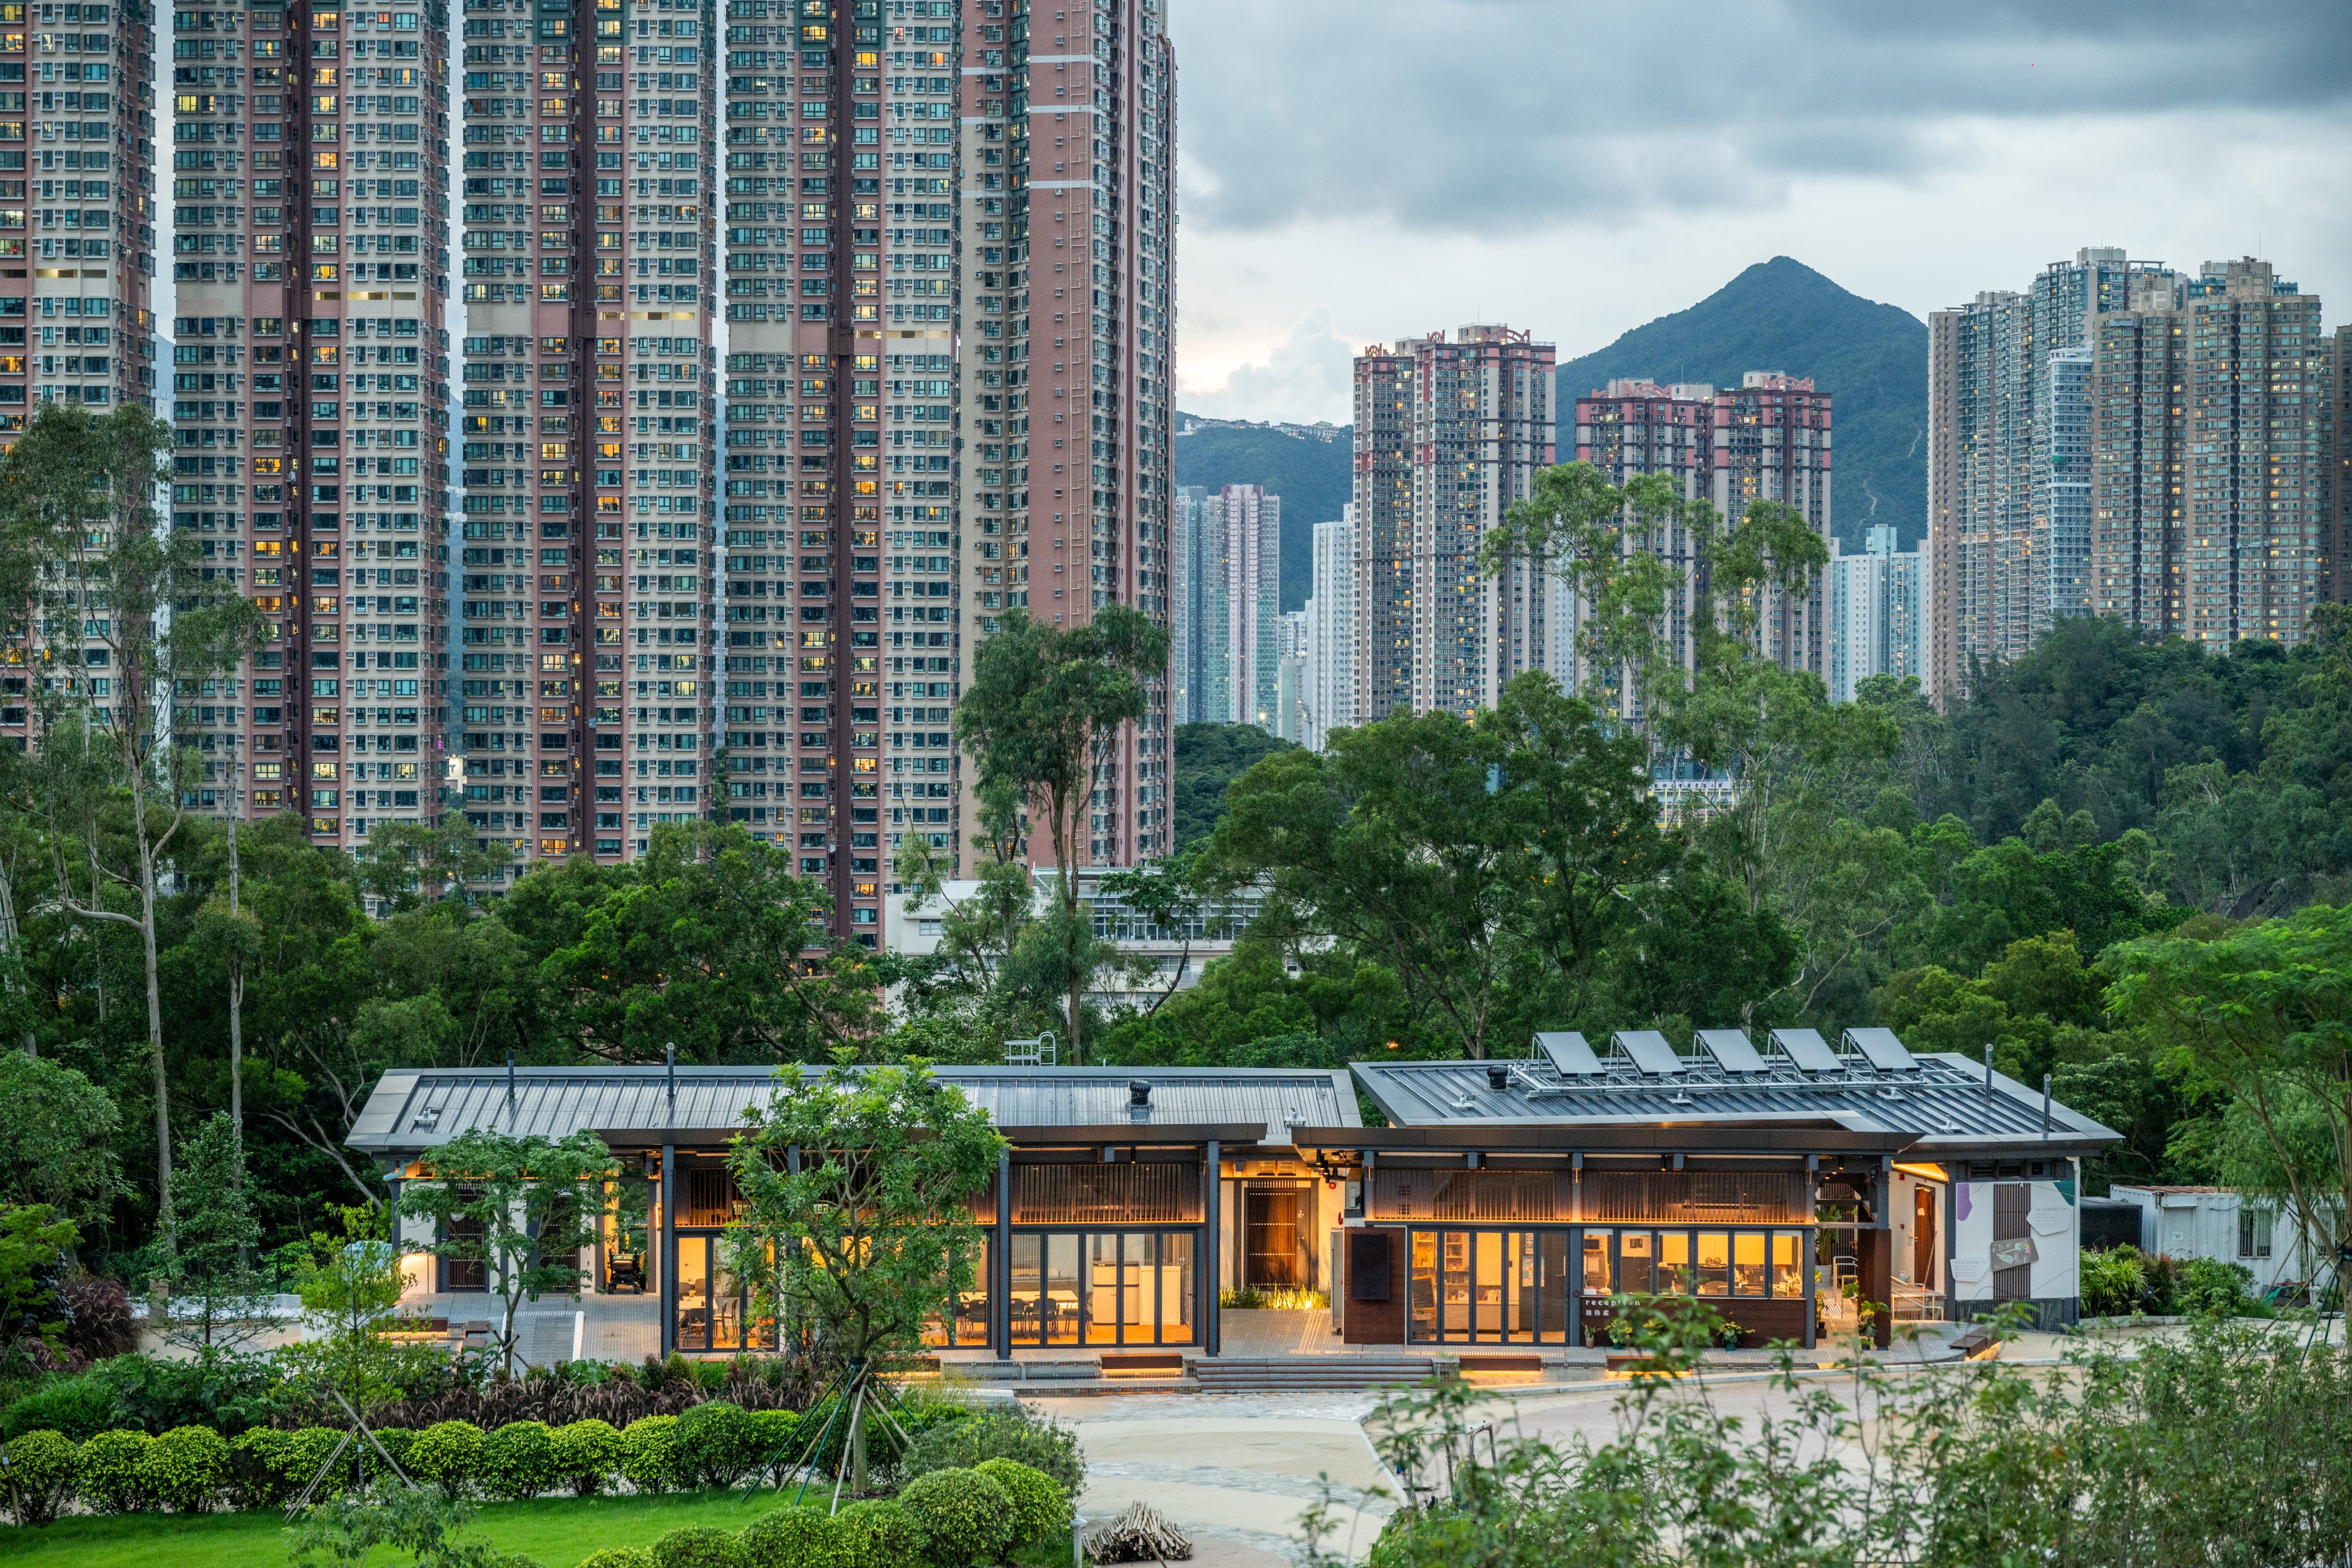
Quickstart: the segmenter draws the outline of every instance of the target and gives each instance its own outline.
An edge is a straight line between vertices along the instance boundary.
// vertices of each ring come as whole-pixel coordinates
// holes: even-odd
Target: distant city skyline
[[[1520,322],[1572,359],[1710,294],[1749,263],[1786,253],[1856,293],[1926,317],[1998,278],[2025,278],[2090,243],[2190,268],[2216,255],[2286,257],[2306,291],[2352,299],[2352,217],[2341,204],[2308,199],[2352,174],[2352,84],[2342,74],[2352,10],[2294,4],[2237,16],[2226,30],[2189,6],[2137,11],[2127,31],[2095,8],[2049,16],[2005,5],[1870,13],[1703,5],[1665,37],[1652,15],[1574,3],[1488,6],[1476,28],[1431,28],[1427,13],[1371,0],[1248,6],[1229,0],[1178,0],[1170,30],[1186,62],[1180,155],[1179,406],[1204,416],[1346,421],[1352,356],[1370,343],[1473,319]],[[1490,72],[1496,57],[1538,62],[1515,82]]]

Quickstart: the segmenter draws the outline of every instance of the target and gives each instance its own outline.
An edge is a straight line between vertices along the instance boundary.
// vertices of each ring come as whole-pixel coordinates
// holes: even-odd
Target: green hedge
[[[992,1561],[1050,1538],[1069,1522],[1070,1495],[1053,1476],[1000,1457],[973,1467],[934,1469],[908,1483],[898,1500],[856,1502],[834,1518],[815,1510],[784,1509],[762,1517],[738,1536],[704,1529],[672,1531],[649,1552],[598,1552],[583,1568],[892,1568]],[[346,1445],[338,1428],[251,1429],[229,1442],[210,1427],[183,1426],[155,1436],[135,1429],[100,1432],[79,1444],[54,1429],[26,1432],[0,1447],[9,1510],[19,1524],[45,1525],[74,1499],[100,1513],[279,1508],[309,1486],[341,1446],[328,1483],[338,1491],[383,1471],[373,1446]],[[463,1493],[520,1499],[568,1487],[584,1497],[612,1484],[615,1471],[646,1493],[732,1483],[767,1469],[794,1431],[791,1420],[714,1403],[699,1419],[646,1416],[621,1432],[593,1419],[552,1430],[539,1422],[511,1423],[487,1435],[465,1422],[443,1422],[417,1433],[390,1428],[376,1434],[383,1448],[415,1479]]]
[[[479,1484],[490,1497],[506,1500],[528,1500],[556,1488],[561,1479],[554,1455],[551,1429],[543,1423],[530,1420],[506,1424],[488,1434],[481,1440],[478,1463]]]
[[[220,1498],[230,1478],[229,1445],[210,1427],[183,1426],[152,1439],[142,1454],[136,1469],[140,1492],[155,1506],[178,1513],[206,1512]]]
[[[562,1484],[569,1485],[578,1496],[593,1496],[602,1490],[619,1471],[628,1448],[621,1432],[604,1420],[590,1418],[555,1428],[551,1435],[551,1453],[555,1469]]]

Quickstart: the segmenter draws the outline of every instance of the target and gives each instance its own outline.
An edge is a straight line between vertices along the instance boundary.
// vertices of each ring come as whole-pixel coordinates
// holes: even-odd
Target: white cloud
[[[1185,412],[1224,418],[1277,419],[1330,417],[1344,423],[1350,398],[1352,359],[1360,345],[1334,331],[1330,308],[1318,304],[1308,310],[1259,363],[1240,363],[1226,369],[1223,383],[1210,384],[1186,370],[1190,361],[1179,357],[1180,405]],[[1328,410],[1337,407],[1341,413],[1300,416],[1297,409]],[[1180,356],[1187,351],[1180,340]]]

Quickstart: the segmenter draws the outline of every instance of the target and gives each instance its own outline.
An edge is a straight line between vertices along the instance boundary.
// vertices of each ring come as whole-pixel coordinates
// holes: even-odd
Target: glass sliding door
[[[1570,1270],[1570,1234],[1564,1230],[1413,1230],[1410,1234],[1408,1339],[1423,1342],[1565,1343],[1576,1280]],[[1595,1266],[1588,1253],[1588,1267],[1598,1267],[1602,1293],[1606,1292],[1607,1262],[1603,1253]]]
[[[1009,1322],[1014,1346],[1177,1344],[1194,1342],[1197,1240],[1193,1231],[1127,1231],[1017,1232],[1012,1238]]]

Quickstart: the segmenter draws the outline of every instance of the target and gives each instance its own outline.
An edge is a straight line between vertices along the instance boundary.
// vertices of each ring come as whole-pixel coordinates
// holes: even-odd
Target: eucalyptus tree
[[[229,585],[201,580],[195,540],[169,531],[155,503],[170,481],[171,426],[131,402],[100,417],[71,405],[47,403],[0,460],[0,512],[9,549],[28,562],[39,686],[36,741],[38,798],[58,905],[79,920],[129,928],[139,940],[144,973],[162,1230],[172,1230],[172,1139],[158,959],[158,907],[168,869],[190,834],[199,760],[174,742],[175,700],[236,669],[266,633],[260,611]]]

